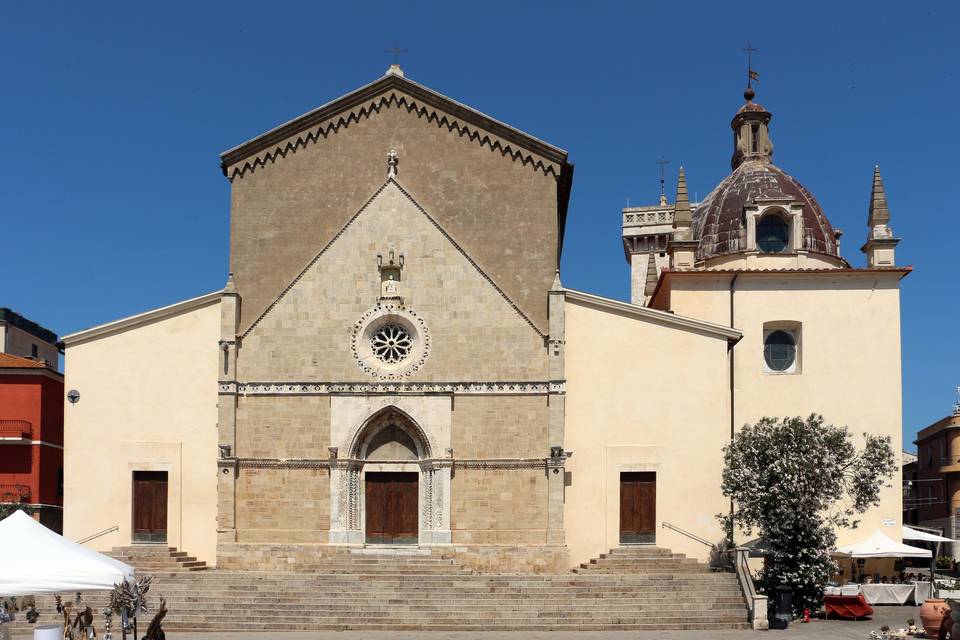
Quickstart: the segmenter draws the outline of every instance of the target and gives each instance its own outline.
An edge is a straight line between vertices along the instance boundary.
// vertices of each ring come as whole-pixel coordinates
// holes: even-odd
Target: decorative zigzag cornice
[[[305,267],[300,272],[270,305],[257,317],[240,337],[245,339],[303,277],[369,206],[378,195],[392,183],[427,219],[477,271],[499,294],[518,315],[541,337],[547,337],[532,321],[507,295],[493,280],[467,253],[433,217],[402,187],[391,177],[379,188]]]
[[[522,163],[559,179],[568,156],[565,152],[407,79],[387,76],[222,154],[221,165],[225,175],[232,180],[307,146],[335,134],[340,130],[388,108],[403,108],[430,122]]]

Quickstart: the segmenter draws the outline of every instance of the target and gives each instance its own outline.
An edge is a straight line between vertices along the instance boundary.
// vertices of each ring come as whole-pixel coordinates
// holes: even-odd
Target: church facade
[[[230,277],[222,291],[66,336],[66,385],[80,396],[66,407],[65,534],[76,538],[116,525],[116,531],[93,541],[102,548],[139,542],[167,542],[220,567],[248,569],[297,568],[347,545],[441,545],[478,570],[559,572],[621,544],[654,544],[702,558],[723,535],[715,516],[729,508],[719,489],[723,446],[739,426],[767,415],[822,414],[854,431],[886,434],[900,448],[899,280],[909,271],[896,266],[888,209],[878,171],[873,184],[865,268],[853,268],[839,253],[839,238],[812,195],[772,162],[768,112],[749,97],[734,119],[734,171],[703,203],[689,203],[682,169],[674,202],[623,210],[623,240],[634,292],[629,303],[566,289],[559,270],[573,169],[566,152],[413,82],[395,65],[382,78],[222,154],[222,169],[231,183]],[[899,533],[900,491],[890,487],[864,524]],[[114,443],[102,464],[88,464],[105,442]]]

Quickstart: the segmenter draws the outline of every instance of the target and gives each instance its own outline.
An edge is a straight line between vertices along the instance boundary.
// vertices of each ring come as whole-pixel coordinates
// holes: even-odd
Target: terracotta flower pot
[[[924,629],[928,637],[937,637],[944,617],[950,613],[950,608],[943,599],[935,598],[926,600],[920,609],[920,618]]]

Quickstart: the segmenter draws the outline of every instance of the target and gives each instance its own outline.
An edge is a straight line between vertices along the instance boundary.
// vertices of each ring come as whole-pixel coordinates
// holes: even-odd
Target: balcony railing
[[[31,422],[24,420],[0,419],[0,438],[20,438],[29,439],[32,434],[32,426]]]
[[[28,485],[16,484],[0,484],[0,503],[29,503],[32,495],[31,489]]]

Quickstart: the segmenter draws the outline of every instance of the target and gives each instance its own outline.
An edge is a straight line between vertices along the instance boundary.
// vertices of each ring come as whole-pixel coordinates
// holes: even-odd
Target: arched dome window
[[[762,217],[757,224],[756,229],[757,246],[762,253],[782,253],[787,249],[789,241],[789,228],[786,222],[780,215],[774,214],[767,214]]]

